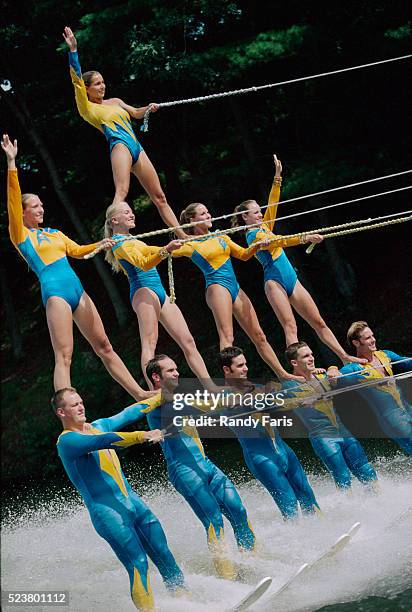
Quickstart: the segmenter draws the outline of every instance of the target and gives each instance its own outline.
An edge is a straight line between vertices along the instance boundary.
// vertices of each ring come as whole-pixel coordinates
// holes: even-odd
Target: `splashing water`
[[[381,491],[379,495],[368,493],[358,482],[354,482],[352,495],[338,492],[328,475],[311,476],[311,481],[324,514],[323,518],[303,518],[296,522],[284,523],[270,495],[254,479],[238,486],[257,537],[258,549],[255,555],[237,552],[230,524],[226,524],[226,536],[234,558],[240,569],[243,582],[227,582],[216,577],[207,547],[203,527],[182,497],[169,486],[142,489],[141,482],[131,482],[160,520],[166,532],[170,546],[185,574],[191,597],[173,598],[166,592],[157,569],[151,565],[151,577],[157,609],[167,612],[218,612],[226,610],[239,601],[259,579],[265,576],[273,576],[272,589],[254,606],[252,610],[289,612],[316,610],[328,605],[346,602],[345,610],[402,609],[408,608],[358,607],[359,602],[375,597],[384,597],[386,601],[411,587],[412,560],[412,467],[410,459],[398,454],[393,460],[383,459],[378,461]],[[62,609],[72,612],[91,612],[95,610],[126,612],[135,610],[130,598],[128,576],[108,545],[95,533],[86,510],[74,494],[68,502],[63,494],[50,501],[33,501],[27,506],[16,500],[4,521],[2,540],[2,590],[69,590],[70,605]],[[360,531],[342,552],[297,580],[295,584],[277,598],[270,597],[302,563],[308,562],[329,546],[356,521],[362,522]],[[45,608],[37,606],[39,612]]]

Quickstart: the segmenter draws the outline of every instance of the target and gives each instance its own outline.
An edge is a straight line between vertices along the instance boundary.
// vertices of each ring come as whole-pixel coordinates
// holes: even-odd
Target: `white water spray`
[[[170,546],[184,572],[192,594],[191,599],[173,598],[166,592],[157,569],[151,565],[151,577],[157,609],[162,612],[223,612],[243,597],[254,583],[268,575],[274,577],[272,588],[252,609],[263,611],[314,611],[325,605],[340,602],[358,601],[371,595],[390,597],[411,587],[412,560],[412,468],[410,459],[400,454],[394,459],[383,459],[376,463],[382,492],[377,496],[366,492],[358,482],[354,482],[352,495],[338,492],[327,475],[311,477],[311,482],[324,514],[324,518],[305,518],[293,523],[284,523],[270,495],[254,480],[238,486],[257,537],[258,547],[257,555],[241,554],[236,550],[231,526],[225,521],[227,539],[242,573],[244,582],[226,582],[215,576],[203,528],[183,498],[170,487],[144,489],[140,482],[131,482],[161,521],[167,535]],[[2,540],[2,590],[69,590],[70,606],[61,609],[71,612],[115,611],[127,612],[135,610],[129,595],[129,582],[126,572],[105,542],[95,533],[86,510],[75,498],[71,504],[56,498],[53,502],[39,503],[36,509],[22,512],[18,502],[4,521]],[[335,557],[301,578],[290,589],[275,599],[270,596],[301,564],[314,558],[356,521],[362,521],[361,530],[344,550]],[[38,612],[47,609],[36,606]]]

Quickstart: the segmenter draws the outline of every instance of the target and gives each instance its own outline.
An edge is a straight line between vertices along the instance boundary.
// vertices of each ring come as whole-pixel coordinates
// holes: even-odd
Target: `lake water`
[[[230,525],[226,522],[226,536],[234,558],[241,568],[244,582],[227,582],[215,576],[202,525],[181,496],[166,482],[162,463],[150,470],[147,463],[128,460],[125,471],[131,483],[159,518],[166,532],[170,546],[185,574],[192,597],[175,599],[168,595],[156,568],[151,565],[151,577],[157,609],[166,612],[223,612],[245,595],[253,584],[265,576],[273,576],[272,592],[277,589],[302,563],[309,561],[329,546],[357,520],[363,526],[347,547],[337,555],[298,580],[290,589],[277,598],[270,597],[270,590],[252,610],[290,612],[324,610],[331,612],[412,610],[412,461],[401,453],[391,457],[375,457],[374,464],[379,473],[381,490],[379,495],[368,493],[356,480],[352,494],[338,493],[329,475],[320,472],[311,474],[310,479],[324,514],[322,518],[303,518],[294,523],[285,523],[268,493],[244,472],[235,471],[235,478],[258,540],[257,554],[242,554],[237,551]],[[135,610],[130,598],[127,574],[105,542],[95,533],[86,510],[70,483],[65,480],[48,488],[29,486],[23,491],[7,492],[3,515],[2,548],[2,590],[68,590],[70,595],[70,606],[57,608],[73,612],[113,611],[127,612]],[[45,610],[50,608],[13,606],[7,610]]]

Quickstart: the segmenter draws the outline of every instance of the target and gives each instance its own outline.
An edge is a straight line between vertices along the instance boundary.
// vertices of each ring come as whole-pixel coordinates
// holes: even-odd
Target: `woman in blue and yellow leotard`
[[[188,257],[198,266],[205,276],[206,286],[206,301],[213,314],[219,335],[220,349],[233,345],[234,338],[233,331],[233,315],[254,344],[261,357],[279,377],[287,379],[291,377],[281,365],[274,351],[268,342],[259,322],[254,308],[249,298],[239,286],[231,261],[231,256],[244,261],[248,260],[259,250],[260,244],[244,249],[230,239],[227,235],[217,236],[210,236],[209,231],[212,225],[210,213],[204,204],[194,203],[186,207],[180,216],[180,223],[201,222],[185,231],[194,235],[197,239],[187,242],[181,247],[173,251],[172,256],[177,257],[184,256]]]
[[[70,366],[73,349],[73,320],[114,379],[118,381],[135,399],[142,399],[148,395],[136,382],[120,358],[114,351],[106,334],[101,319],[93,302],[84,290],[82,284],[68,262],[67,256],[82,258],[100,245],[109,247],[114,243],[106,239],[98,243],[80,246],[56,229],[38,227],[43,221],[44,210],[42,202],[36,194],[21,194],[15,161],[17,154],[17,141],[11,142],[8,136],[4,135],[1,144],[8,160],[8,202],[9,232],[12,243],[40,280],[42,297],[55,358],[54,385],[55,390],[70,386]]]
[[[63,36],[69,48],[70,73],[75,92],[76,103],[80,116],[104,134],[109,144],[112,169],[115,186],[115,192],[113,203],[124,201],[127,196],[129,189],[131,172],[135,175],[157,208],[164,222],[171,227],[178,225],[176,217],[169,205],[160,184],[159,178],[155,169],[136,137],[131,122],[131,117],[135,119],[141,119],[148,107],[134,108],[118,98],[104,99],[105,85],[102,75],[96,71],[88,71],[82,75],[77,52],[77,42],[72,30],[66,26]],[[151,110],[156,112],[157,104],[150,104]]]
[[[110,205],[106,211],[105,236],[113,239],[117,242],[106,254],[106,259],[111,265],[114,271],[122,270],[128,278],[130,286],[130,298],[133,309],[138,319],[141,344],[141,367],[148,383],[152,387],[151,381],[146,377],[146,363],[154,357],[158,339],[158,323],[160,323],[181,348],[189,366],[197,377],[205,384],[210,378],[203,359],[198,350],[180,308],[170,302],[155,266],[167,256],[167,252],[173,248],[177,248],[181,243],[175,240],[165,247],[149,246],[139,240],[128,240],[130,230],[135,227],[135,216],[129,205],[125,202]]]
[[[268,300],[284,330],[286,341],[286,347],[298,341],[297,327],[292,307],[306,320],[325,344],[345,363],[349,361],[360,361],[355,357],[348,355],[322,317],[312,297],[299,281],[295,271],[282,248],[310,242],[315,243],[321,242],[323,238],[320,234],[308,234],[285,239],[273,233],[280,196],[281,175],[282,167],[280,160],[274,154],[275,166],[275,177],[269,197],[268,206],[263,217],[259,206],[255,200],[247,200],[235,208],[235,212],[242,213],[233,218],[232,226],[261,224],[258,228],[254,227],[246,231],[246,239],[249,246],[261,240],[271,240],[268,246],[264,246],[255,255],[263,266],[265,291]]]

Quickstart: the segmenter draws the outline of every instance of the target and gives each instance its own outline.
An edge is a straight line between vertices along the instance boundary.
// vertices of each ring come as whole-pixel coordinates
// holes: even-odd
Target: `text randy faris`
[[[261,414],[257,416],[252,415],[244,416],[235,416],[223,415],[215,416],[205,415],[195,416],[175,415],[173,418],[173,425],[178,428],[191,427],[243,427],[256,429],[259,425],[264,427],[267,426],[277,427],[282,426],[291,427],[293,424],[293,420],[284,416],[277,418],[272,417],[267,414]]]

